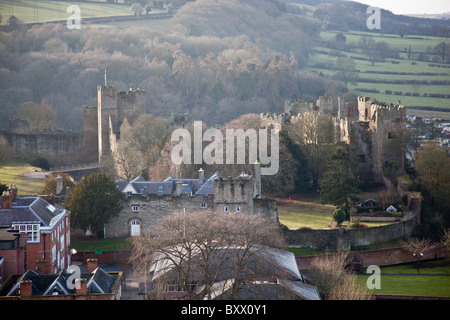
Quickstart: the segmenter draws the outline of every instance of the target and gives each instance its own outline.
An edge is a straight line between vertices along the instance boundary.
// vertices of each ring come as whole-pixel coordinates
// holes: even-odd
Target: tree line
[[[288,98],[303,98],[312,102],[324,93],[333,94],[345,90],[339,82],[306,72],[301,69],[306,63],[310,45],[319,32],[314,23],[288,13],[276,6],[273,1],[235,1],[219,2],[203,0],[187,3],[179,9],[171,21],[171,33],[161,33],[144,27],[122,28],[93,28],[83,25],[81,30],[70,30],[61,25],[38,25],[28,28],[24,26],[11,31],[0,32],[0,110],[4,116],[0,121],[0,128],[7,128],[9,119],[16,117],[18,107],[25,102],[41,103],[45,100],[57,113],[56,126],[69,130],[82,130],[82,105],[93,106],[97,104],[96,86],[104,83],[105,69],[108,84],[117,86],[120,92],[132,87],[146,90],[147,111],[157,116],[167,117],[171,113],[189,113],[190,117],[208,123],[222,124],[245,113],[282,112],[283,101]]]

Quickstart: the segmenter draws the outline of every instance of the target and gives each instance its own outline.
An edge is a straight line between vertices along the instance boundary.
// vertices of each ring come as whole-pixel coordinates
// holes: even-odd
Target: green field
[[[432,57],[432,48],[442,41],[449,43],[450,39],[428,36],[411,38],[407,37],[402,38],[397,35],[350,31],[344,33],[346,39],[345,43],[350,49],[339,51],[325,47],[314,47],[315,51],[311,54],[308,69],[313,72],[332,77],[337,72],[334,68],[338,59],[337,54],[342,54],[353,59],[357,73],[357,83],[348,83],[348,89],[362,95],[375,97],[379,100],[389,102],[395,102],[399,99],[404,106],[444,108],[450,110],[450,98],[429,97],[433,94],[450,95],[450,64],[444,64],[437,62],[413,60],[417,54],[422,53]],[[388,58],[383,62],[376,62],[372,64],[363,53],[358,43],[362,36],[372,36],[375,42],[386,41],[399,55],[398,59]],[[437,111],[411,109],[407,109],[408,114],[413,114],[421,116],[436,116],[446,119],[450,119],[450,113]],[[338,33],[333,31],[322,31],[321,38],[325,41],[333,41]],[[409,46],[413,54],[409,60],[407,53]],[[429,83],[432,81],[443,81],[447,83]],[[423,83],[407,83],[412,81],[418,81]],[[371,92],[367,90],[378,90],[378,92]]]
[[[33,0],[13,0],[15,1],[0,0],[0,14],[2,17],[2,24],[6,24],[9,17],[13,15],[24,23],[31,23],[52,21],[61,20],[67,20],[73,12],[67,13],[68,6],[75,5],[80,7],[81,12],[80,14],[82,19],[87,18],[99,17],[122,16],[132,15],[134,14],[131,10],[130,5],[102,3],[96,3],[72,1],[57,1],[41,0],[37,1]],[[161,12],[161,10],[152,10],[152,13]]]
[[[16,184],[18,191],[19,195],[33,195],[38,193],[42,189],[45,179],[43,174],[39,172],[41,169],[33,167],[27,164],[22,160],[16,160],[6,164],[0,166],[0,183],[8,185],[12,183]]]

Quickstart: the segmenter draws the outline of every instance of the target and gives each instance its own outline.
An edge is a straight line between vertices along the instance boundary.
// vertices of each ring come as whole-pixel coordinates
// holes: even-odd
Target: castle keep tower
[[[102,85],[98,87],[98,106],[97,110],[98,128],[98,148],[99,162],[101,161],[101,157],[110,153],[111,151],[111,145],[110,140],[112,134],[118,136],[120,133],[120,127],[126,118],[131,125],[137,118],[145,113],[145,91],[137,89],[131,89],[126,92],[117,92],[116,86],[108,86]]]

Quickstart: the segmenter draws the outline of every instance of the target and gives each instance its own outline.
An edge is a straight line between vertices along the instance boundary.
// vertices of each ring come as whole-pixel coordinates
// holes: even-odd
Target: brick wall
[[[363,260],[363,266],[375,265],[382,266],[410,262],[414,262],[415,260],[411,253],[401,247],[399,248],[393,248],[377,250],[372,250],[356,251],[350,252],[348,258],[350,259],[355,255]],[[449,252],[442,247],[439,247],[424,253],[422,260],[441,258],[449,256]],[[308,269],[313,261],[317,256],[312,256],[296,257],[297,264],[300,269]]]

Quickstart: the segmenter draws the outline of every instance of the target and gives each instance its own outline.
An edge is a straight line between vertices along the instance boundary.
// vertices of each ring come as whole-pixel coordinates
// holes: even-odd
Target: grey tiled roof
[[[23,280],[32,280],[32,295],[52,295],[54,291],[62,294],[75,294],[75,288],[68,288],[69,277],[73,275],[66,270],[61,271],[57,274],[48,274],[40,275],[32,270],[28,270],[14,283],[9,291],[8,290],[7,296],[12,296],[19,295],[20,283]],[[112,293],[112,289],[116,280],[113,276],[100,268],[96,268],[93,273],[81,273],[80,278],[87,280],[87,293],[97,293],[101,294],[108,293]]]
[[[168,195],[174,193],[176,188],[176,182],[182,182],[182,192],[189,194],[201,194],[206,195],[213,194],[213,179],[221,176],[216,172],[208,179],[201,181],[197,179],[176,179],[171,176],[163,181],[146,181],[140,176],[130,181],[117,181],[116,186],[122,193],[128,185],[131,184],[138,194],[144,194]]]
[[[13,203],[10,209],[0,209],[0,225],[9,226],[14,223],[39,223],[43,226],[50,226],[53,218],[64,212],[64,209],[52,205],[43,199],[37,196],[28,196],[24,197],[18,197],[17,201]]]
[[[197,194],[201,194],[205,195],[214,194],[214,190],[213,187],[214,183],[213,179],[220,176],[218,172],[215,172],[210,178],[206,180],[200,188],[194,193]]]

